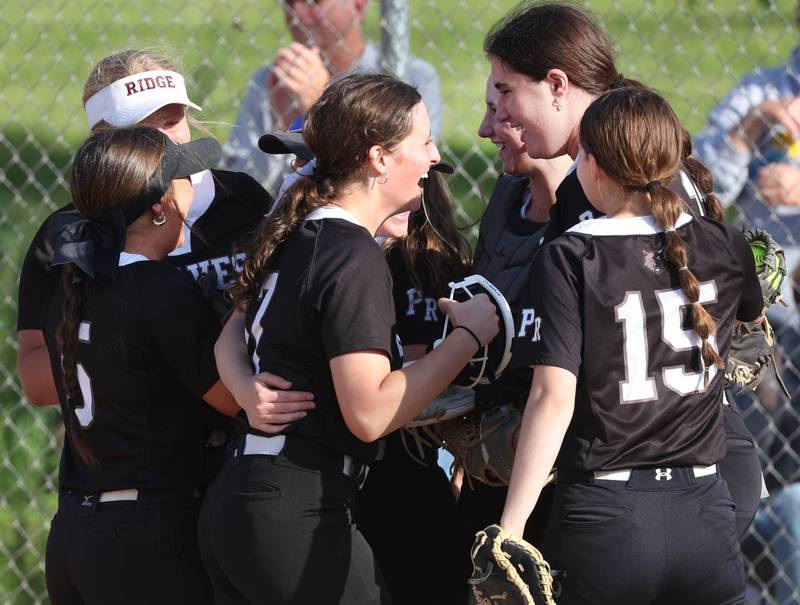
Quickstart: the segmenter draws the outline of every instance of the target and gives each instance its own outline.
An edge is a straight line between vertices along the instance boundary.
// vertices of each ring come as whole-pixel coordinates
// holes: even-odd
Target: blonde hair
[[[175,62],[160,54],[146,50],[132,49],[126,49],[107,56],[95,65],[85,82],[82,99],[84,106],[88,99],[107,86],[125,77],[139,73],[158,70],[181,71]],[[213,136],[200,122],[191,117],[186,117],[191,128],[198,129],[208,136]],[[112,127],[103,120],[92,127],[92,132]]]
[[[128,49],[107,56],[97,63],[90,73],[84,86],[82,101],[84,105],[89,98],[107,86],[118,80],[137,73],[158,70],[178,71],[172,62],[162,55],[144,50]]]

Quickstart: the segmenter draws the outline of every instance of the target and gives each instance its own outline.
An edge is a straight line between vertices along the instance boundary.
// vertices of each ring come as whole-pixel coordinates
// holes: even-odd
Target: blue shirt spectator
[[[716,191],[725,205],[737,204],[742,224],[767,229],[785,249],[789,274],[800,262],[800,144],[794,143],[800,140],[800,46],[792,52],[785,64],[766,69],[759,69],[745,76],[710,113],[708,126],[697,135],[694,144],[695,155],[709,167],[714,177]],[[779,323],[787,323],[795,313],[793,309],[775,314]],[[784,298],[792,308],[791,280],[787,279],[784,285]]]

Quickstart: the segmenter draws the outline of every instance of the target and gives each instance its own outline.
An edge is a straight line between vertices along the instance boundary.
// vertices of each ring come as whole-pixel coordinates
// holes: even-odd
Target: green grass
[[[8,0],[0,6],[0,288],[0,321],[5,329],[0,344],[0,398],[5,412],[0,432],[0,601],[18,604],[35,602],[43,592],[42,555],[47,526],[54,506],[53,477],[57,456],[52,435],[57,414],[31,410],[22,403],[15,373],[15,343],[16,287],[20,262],[32,234],[48,212],[67,201],[64,174],[72,153],[88,131],[80,102],[83,82],[92,65],[109,52],[130,47],[152,48],[179,59],[188,78],[191,97],[205,108],[200,116],[211,131],[223,141],[236,115],[238,101],[252,72],[270,60],[278,47],[289,42],[278,3],[202,0],[186,4],[173,3],[78,0],[28,1]],[[733,2],[729,0],[596,0],[589,3],[617,45],[619,66],[625,74],[646,81],[666,95],[691,132],[696,133],[704,123],[709,109],[744,73],[758,66],[782,63],[799,38],[791,17],[797,0]],[[461,168],[451,184],[456,200],[470,217],[478,217],[496,175],[495,148],[478,140],[475,133],[483,111],[484,85],[488,67],[482,52],[483,33],[514,3],[477,0],[443,0],[433,3],[411,0],[412,50],[439,68],[446,111],[442,153]],[[365,25],[372,38],[377,40],[379,0],[372,0]]]

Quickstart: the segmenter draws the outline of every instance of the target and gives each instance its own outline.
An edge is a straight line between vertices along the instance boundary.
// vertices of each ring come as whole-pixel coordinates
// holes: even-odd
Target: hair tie
[[[308,177],[312,182],[319,183],[327,179],[333,179],[332,175],[330,171],[321,167],[316,163],[312,168],[311,172],[303,175]]]
[[[661,186],[661,184],[660,180],[652,180],[645,184],[644,186],[644,190],[648,193],[652,194],[654,192],[655,188]]]
[[[610,88],[615,89],[621,87],[625,80],[625,78],[622,73],[619,73],[612,83]]]
[[[684,265],[678,269],[679,271],[680,272],[685,271],[689,271],[689,270],[688,266]]]
[[[676,229],[674,225],[673,226],[665,228],[665,233],[672,233],[676,232]]]
[[[475,341],[478,347],[479,351],[483,346],[480,340],[474,331],[468,327],[464,325],[458,325],[453,327],[453,331],[456,329],[462,329],[469,333]]]

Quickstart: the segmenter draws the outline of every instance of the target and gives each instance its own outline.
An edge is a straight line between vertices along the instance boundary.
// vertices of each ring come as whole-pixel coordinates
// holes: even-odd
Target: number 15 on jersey
[[[701,348],[702,342],[694,330],[683,328],[683,311],[690,303],[681,289],[655,291],[660,310],[661,328],[659,342],[648,342],[647,319],[641,291],[627,291],[621,304],[615,306],[615,317],[617,322],[622,324],[624,344],[625,379],[620,382],[620,404],[640,403],[657,400],[659,396],[655,379],[649,372],[649,351],[667,345],[673,352],[682,353]],[[678,363],[660,368],[664,386],[682,396],[705,391],[705,366],[700,372],[687,372],[685,364]],[[717,291],[715,283],[711,280],[700,284],[698,302],[703,304],[717,302]],[[708,370],[708,382],[712,380],[718,368],[711,366]],[[707,340],[716,351],[716,339],[712,336]]]

